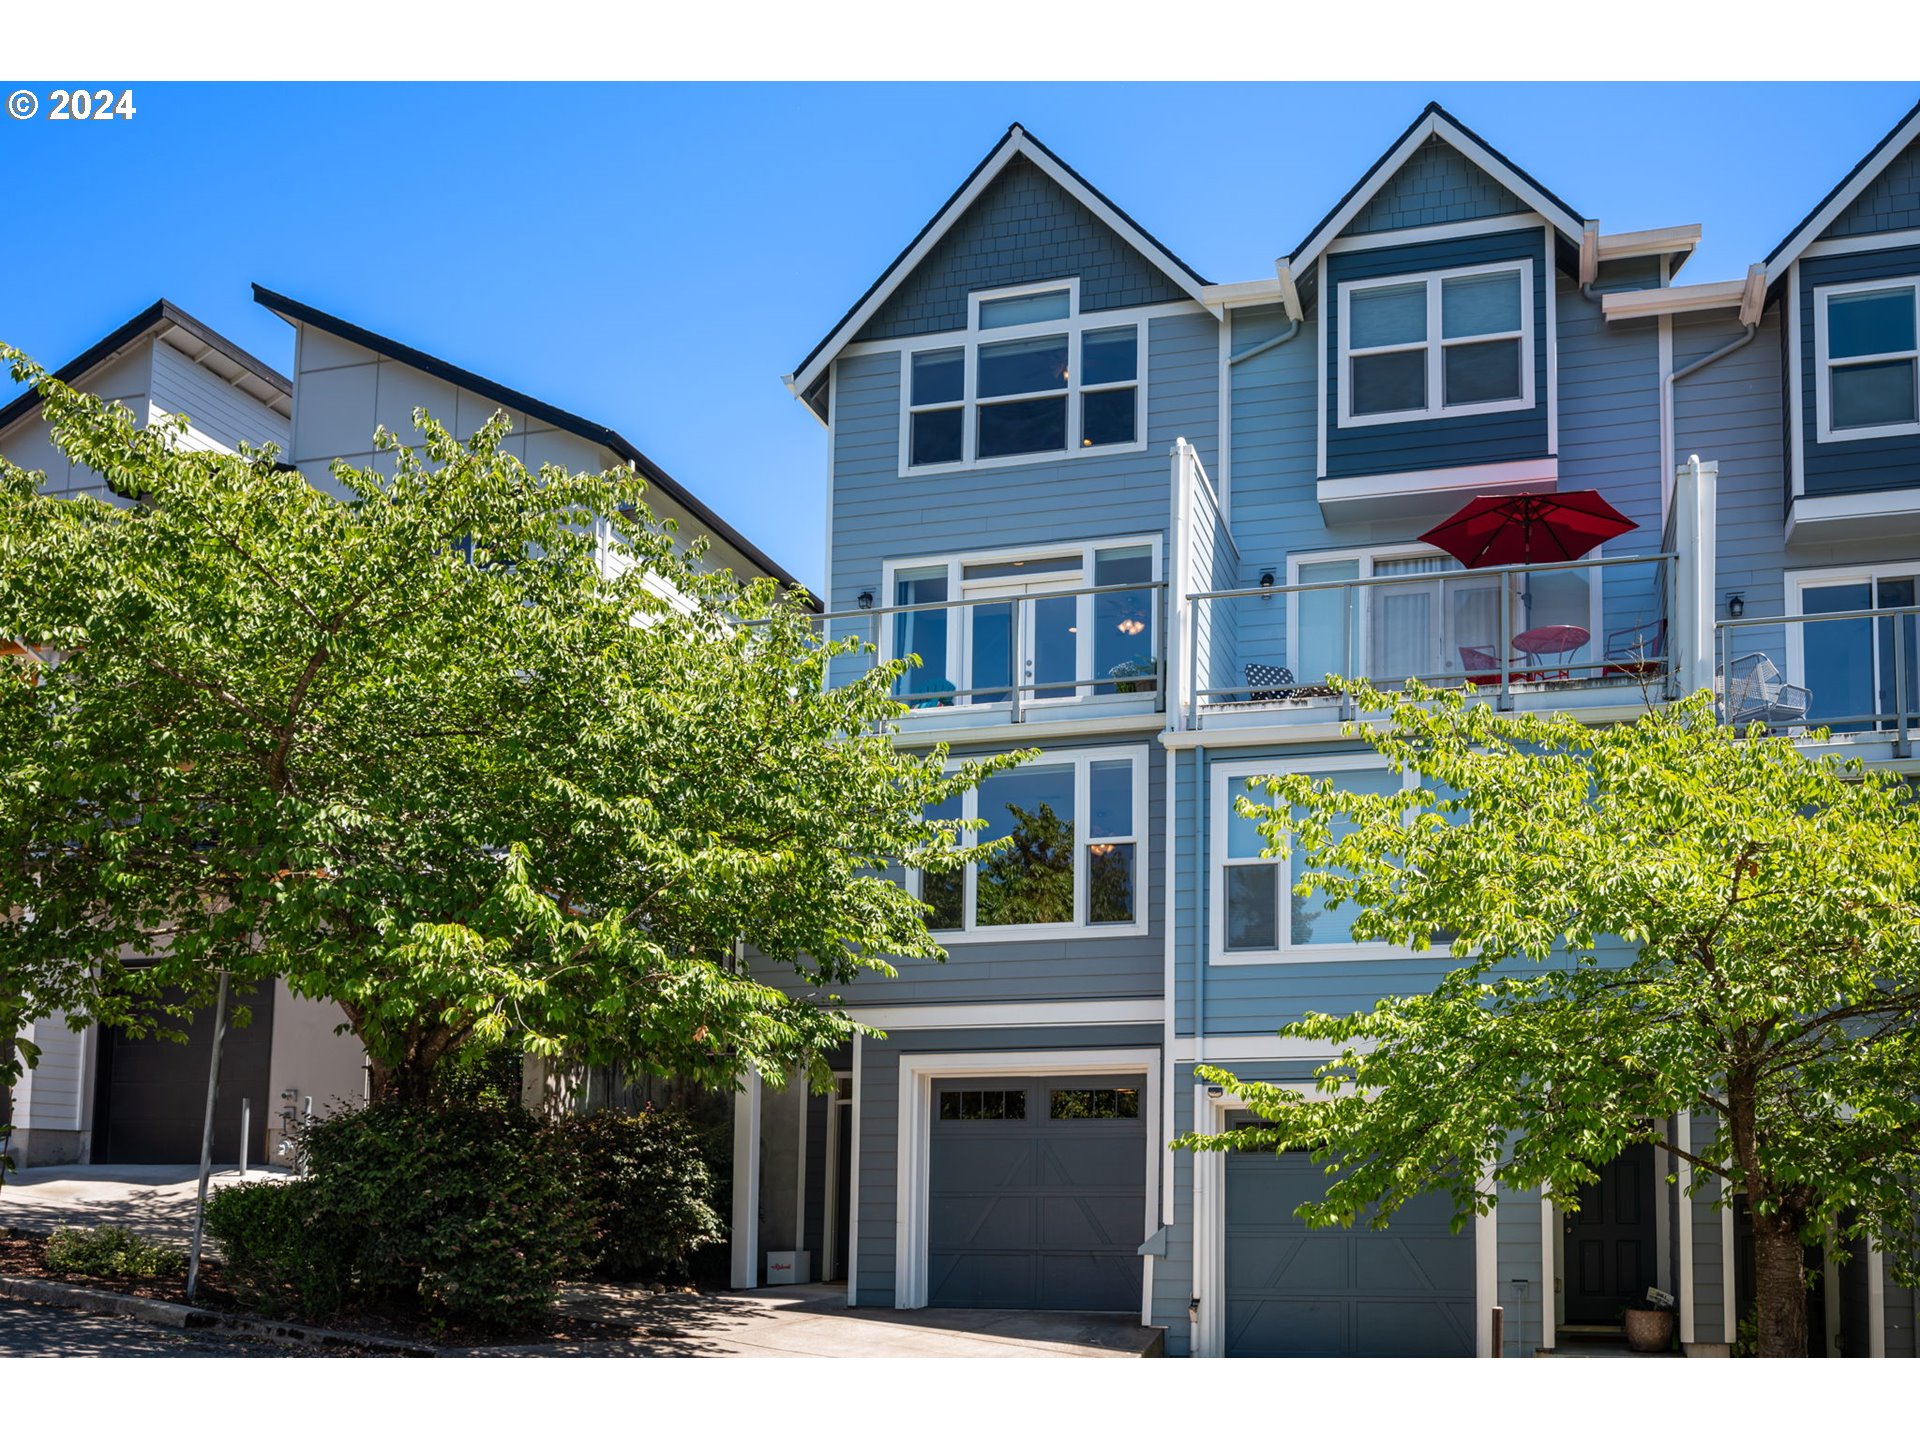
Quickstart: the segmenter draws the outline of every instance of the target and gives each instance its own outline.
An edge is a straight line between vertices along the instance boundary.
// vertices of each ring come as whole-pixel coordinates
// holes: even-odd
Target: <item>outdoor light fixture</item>
[[[1269,569],[1262,572],[1259,578],[1259,583],[1262,588],[1271,588],[1275,583],[1275,573]]]
[[[1727,607],[1730,617],[1738,619],[1744,614],[1745,604],[1743,595],[1737,593],[1729,596],[1727,600]]]
[[[874,596],[872,590],[865,590],[858,595],[857,600],[859,608],[866,610],[873,608]]]

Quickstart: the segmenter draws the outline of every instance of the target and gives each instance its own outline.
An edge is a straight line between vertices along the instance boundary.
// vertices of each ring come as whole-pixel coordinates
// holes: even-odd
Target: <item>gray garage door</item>
[[[1307,1154],[1229,1153],[1226,1164],[1226,1352],[1234,1356],[1471,1356],[1474,1352],[1474,1246],[1471,1226],[1456,1235],[1449,1231],[1452,1204],[1445,1196],[1422,1196],[1399,1209],[1383,1232],[1364,1227],[1309,1230],[1291,1211],[1323,1189],[1325,1177]]]
[[[931,1130],[928,1301],[934,1306],[1068,1310],[1137,1311],[1141,1303],[1142,1263],[1136,1253],[1145,1229],[1146,1103],[1139,1076],[946,1080],[935,1082]]]

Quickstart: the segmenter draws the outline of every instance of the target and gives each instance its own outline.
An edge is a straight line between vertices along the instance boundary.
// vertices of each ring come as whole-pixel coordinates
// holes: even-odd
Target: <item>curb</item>
[[[358,1347],[402,1356],[430,1358],[442,1353],[434,1347],[354,1332],[326,1329],[222,1313],[175,1302],[167,1302],[59,1282],[20,1277],[0,1276],[0,1297],[92,1313],[119,1315],[174,1329],[217,1329],[319,1347]]]

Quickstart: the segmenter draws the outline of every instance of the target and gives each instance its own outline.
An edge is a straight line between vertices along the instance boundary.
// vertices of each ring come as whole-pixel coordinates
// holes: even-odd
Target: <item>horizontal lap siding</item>
[[[1136,839],[1145,858],[1135,894],[1146,908],[1148,928],[1145,934],[1113,935],[1090,929],[1084,938],[951,943],[946,961],[893,957],[894,977],[868,973],[832,992],[849,1005],[893,1005],[1058,1000],[1146,998],[1160,997],[1164,987],[1165,815],[1164,751],[1149,745],[1146,796],[1147,831]],[[789,969],[749,953],[748,964],[757,978],[794,994],[821,994]],[[1019,737],[1009,734],[1009,748]]]
[[[1724,1303],[1727,1276],[1724,1256],[1722,1212],[1716,1205],[1723,1189],[1718,1178],[1709,1177],[1686,1205],[1693,1232],[1693,1287],[1696,1342],[1705,1343],[1732,1343],[1725,1326]],[[1690,1116],[1691,1151],[1696,1154],[1712,1143],[1716,1126],[1712,1115]]]
[[[861,1306],[892,1307],[895,1297],[898,1139],[900,1110],[899,1058],[903,1053],[1002,1052],[1073,1049],[1159,1048],[1162,1037],[1160,1027],[1062,1026],[1025,1029],[899,1031],[885,1038],[867,1041],[862,1045],[859,1132],[857,1299]]]
[[[1321,310],[1328,332],[1326,405],[1327,475],[1341,477],[1480,464],[1545,456],[1549,453],[1546,384],[1547,286],[1554,283],[1552,254],[1543,228],[1532,228],[1500,234],[1338,254],[1328,260],[1328,292]],[[1534,405],[1531,409],[1340,428],[1338,420],[1341,377],[1338,287],[1351,281],[1469,266],[1521,258],[1533,260]]]
[[[1724,618],[1726,596],[1741,593],[1749,616],[1780,614],[1785,606],[1781,570],[1786,561],[1783,533],[1787,489],[1781,411],[1781,318],[1777,308],[1768,312],[1753,343],[1674,385],[1675,465],[1694,455],[1718,465],[1716,618]],[[1741,329],[1730,316],[1698,318],[1681,316],[1673,319],[1673,362],[1677,369],[1710,354],[1738,338]],[[1722,633],[1722,642],[1771,653],[1785,665],[1780,631],[1772,627]]]
[[[884,562],[978,550],[1167,532],[1170,518],[1170,449],[1181,436],[1194,444],[1210,473],[1218,469],[1217,323],[1207,314],[1159,317],[1147,322],[1147,417],[1145,449],[1125,454],[1073,455],[1025,464],[903,478],[899,473],[901,356],[894,352],[843,357],[835,365],[833,421],[832,609],[853,611],[863,590],[880,595]],[[878,639],[876,627],[852,621],[834,632]],[[848,660],[835,671],[843,677],[865,660]]]
[[[49,423],[37,408],[14,424],[5,436],[0,436],[0,454],[26,469],[43,471],[47,477],[42,492],[51,495],[91,494],[113,500],[99,474],[86,467],[72,465],[53,440]],[[78,388],[130,409],[140,424],[150,417],[149,395],[152,342],[147,342],[81,378]]]
[[[157,342],[153,348],[151,401],[156,410],[190,417],[192,431],[201,444],[234,452],[242,443],[258,447],[270,442],[285,451],[290,439],[290,421],[167,345]]]
[[[1798,284],[1800,385],[1804,433],[1802,440],[1804,492],[1810,496],[1856,493],[1916,486],[1920,472],[1920,436],[1911,435],[1866,439],[1836,439],[1823,445],[1817,438],[1817,390],[1821,380],[1816,361],[1815,290],[1819,287],[1888,278],[1910,278],[1920,275],[1920,247],[1909,247],[1800,260],[1797,266]]]

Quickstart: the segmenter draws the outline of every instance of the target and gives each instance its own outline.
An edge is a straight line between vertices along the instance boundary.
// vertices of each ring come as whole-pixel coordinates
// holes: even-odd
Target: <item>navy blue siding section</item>
[[[1100,310],[1182,299],[1185,293],[1120,236],[1025,158],[1016,156],[942,238],[855,338],[868,340],[962,329],[967,324],[967,297],[971,291],[1079,276],[1083,310]]]
[[[1536,228],[1439,242],[1335,254],[1328,259],[1329,287],[1320,309],[1327,329],[1327,475],[1338,477],[1463,466],[1542,457],[1548,454],[1547,389],[1547,285],[1553,272],[1544,229]],[[1489,414],[1340,428],[1337,422],[1340,384],[1337,286],[1350,281],[1518,259],[1533,259],[1534,407]]]
[[[1802,260],[1799,265],[1800,364],[1804,434],[1802,440],[1805,493],[1811,496],[1875,491],[1920,486],[1920,435],[1818,442],[1816,401],[1819,382],[1815,357],[1815,287],[1826,285],[1920,275],[1920,246]]]
[[[863,1043],[859,1087],[859,1172],[853,1183],[860,1194],[857,1221],[857,1303],[862,1306],[892,1307],[895,1295],[896,1196],[900,1105],[899,1058],[902,1053],[1003,1052],[1067,1049],[1159,1048],[1163,1033],[1158,1026],[1063,1027],[904,1031]],[[1088,1073],[1100,1073],[1097,1064]]]
[[[1920,144],[1914,144],[1890,161],[1883,171],[1836,219],[1819,238],[1840,238],[1915,228],[1920,228]]]
[[[1527,212],[1529,206],[1437,135],[1428,139],[1348,225],[1341,234],[1360,234]]]

